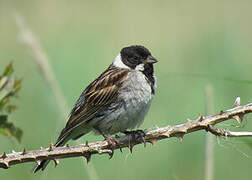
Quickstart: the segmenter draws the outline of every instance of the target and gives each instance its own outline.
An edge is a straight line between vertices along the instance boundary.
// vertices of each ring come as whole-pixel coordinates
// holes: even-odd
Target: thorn
[[[129,145],[128,147],[132,155],[134,145],[130,144]]]
[[[89,147],[88,142],[89,141],[86,141],[85,146],[88,147]]]
[[[157,141],[156,139],[152,139],[154,140],[150,140],[150,143],[153,145],[151,146],[155,146]]]
[[[161,134],[166,137],[170,137],[170,135],[167,131],[166,133]]]
[[[5,152],[1,155],[2,160],[3,158],[4,160],[7,156]]]
[[[197,120],[197,121],[202,122],[202,121],[204,118],[200,113],[199,116]]]
[[[154,127],[157,129],[160,127],[156,125]]]
[[[224,111],[222,109],[219,113],[219,115],[225,114],[224,113]]]
[[[240,106],[241,102],[240,97],[237,97],[235,101],[233,106],[234,108]]]
[[[66,147],[69,148],[70,147],[69,144],[66,144]]]
[[[41,145],[40,150],[43,150],[43,147]]]
[[[114,153],[114,148],[115,146],[109,142],[107,140],[109,150],[111,151],[108,153],[110,157],[108,158],[111,159],[113,157]],[[121,148],[120,146],[119,148]]]
[[[85,159],[86,157],[87,163],[89,163],[91,159],[91,155],[92,154],[88,153],[84,155]]]
[[[10,166],[8,162],[4,162],[4,166],[5,164],[4,169],[8,169]]]
[[[109,159],[113,159],[112,158],[114,154],[114,150],[110,150],[112,151],[108,153],[109,157]]]
[[[237,123],[241,124],[241,118],[237,115],[235,116],[233,116],[233,120],[234,118],[237,122]]]
[[[183,135],[182,135],[178,137],[180,142],[181,144],[183,140]]]
[[[206,132],[208,132],[212,129],[212,125],[206,124],[205,126]]]
[[[146,148],[146,142],[145,138],[143,138],[144,148]]]
[[[36,160],[37,165],[39,166],[41,164],[41,160]]]
[[[27,153],[25,148],[24,148],[21,154],[21,155],[25,155]]]
[[[52,144],[50,144],[48,151],[53,151],[54,147],[54,145]]]
[[[12,150],[12,153],[16,153],[16,151]]]
[[[122,149],[123,148],[119,147],[120,152],[123,153]]]
[[[59,163],[59,159],[53,159],[53,160],[55,164],[55,168]]]

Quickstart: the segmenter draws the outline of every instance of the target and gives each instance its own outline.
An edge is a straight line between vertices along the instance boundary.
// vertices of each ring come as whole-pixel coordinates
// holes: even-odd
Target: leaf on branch
[[[11,62],[9,65],[8,64],[4,71],[2,76],[8,76],[12,74],[14,70],[13,71],[13,66]]]
[[[21,129],[17,127],[15,127],[13,123],[7,121],[7,115],[0,115],[0,134],[1,134],[10,138],[14,138],[13,137],[17,139],[19,143],[20,141],[21,143],[21,138],[23,133]]]
[[[5,108],[6,112],[10,113],[18,108],[17,107],[17,106],[13,104],[8,104]]]
[[[14,104],[9,104],[11,98],[16,97],[17,97],[17,94],[21,87],[21,80],[19,80],[12,78],[12,75],[14,71],[12,63],[10,63],[5,69],[1,75],[0,76],[0,134],[1,134],[10,138],[16,138],[20,143],[22,135],[22,129],[18,128],[12,123],[8,121],[8,116],[5,114],[9,114],[13,112],[18,107]]]

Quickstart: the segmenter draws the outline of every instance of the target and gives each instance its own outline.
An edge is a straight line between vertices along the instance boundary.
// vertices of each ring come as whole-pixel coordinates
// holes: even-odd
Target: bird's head
[[[144,70],[144,66],[149,64],[150,65],[157,62],[157,60],[153,57],[148,49],[143,46],[137,45],[136,46],[132,46],[126,47],[122,49],[117,57],[116,56],[114,63],[113,61],[113,65],[114,65],[121,68],[125,68],[143,71]]]

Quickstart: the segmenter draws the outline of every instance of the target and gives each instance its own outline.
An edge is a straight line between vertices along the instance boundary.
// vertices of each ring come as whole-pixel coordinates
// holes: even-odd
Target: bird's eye
[[[140,59],[136,56],[131,56],[133,57],[129,58],[129,62],[132,64],[137,64],[138,63],[138,59]]]
[[[138,56],[134,56],[135,61],[136,60],[140,58]]]

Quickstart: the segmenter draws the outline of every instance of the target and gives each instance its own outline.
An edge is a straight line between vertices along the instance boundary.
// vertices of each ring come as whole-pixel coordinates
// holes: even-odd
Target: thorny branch
[[[235,102],[234,107],[225,111],[221,111],[217,114],[210,116],[205,117],[201,115],[195,120],[190,120],[188,119],[186,123],[182,124],[163,127],[148,131],[145,135],[144,139],[138,135],[134,136],[130,134],[117,138],[118,142],[113,149],[121,149],[126,147],[130,147],[131,152],[134,145],[141,144],[147,142],[152,143],[150,144],[155,145],[157,140],[159,140],[173,137],[177,137],[181,141],[183,140],[183,136],[192,132],[202,130],[208,131],[216,136],[237,137],[252,136],[252,132],[232,132],[228,130],[220,129],[215,128],[214,125],[230,119],[235,119],[239,124],[242,120],[244,115],[252,112],[252,103],[242,106],[240,106],[240,98],[238,97]],[[48,148],[37,150],[26,151],[25,149],[21,152],[13,152],[9,154],[3,153],[0,157],[0,167],[6,169],[13,165],[28,162],[35,162],[39,164],[42,160],[46,159],[50,159],[54,161],[56,166],[59,162],[59,159],[73,157],[82,156],[86,158],[88,163],[90,161],[91,155],[96,154],[109,154],[112,158],[113,152],[109,143],[105,141],[98,141],[98,142],[82,144],[83,145],[71,146],[67,145],[63,147],[55,147],[51,144]]]

